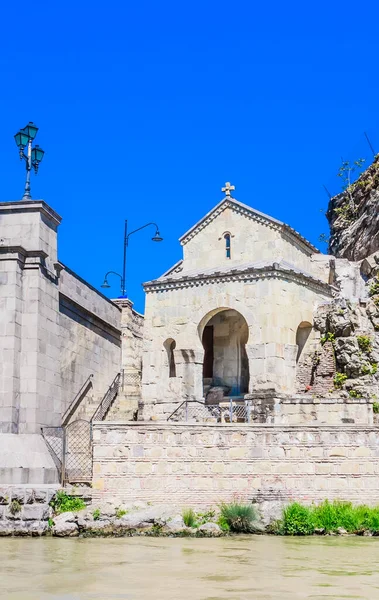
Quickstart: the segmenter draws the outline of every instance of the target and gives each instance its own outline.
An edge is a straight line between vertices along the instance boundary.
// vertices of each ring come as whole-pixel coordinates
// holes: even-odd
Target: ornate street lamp
[[[44,150],[37,145],[32,148],[32,143],[38,131],[37,127],[34,123],[30,122],[14,136],[16,143],[19,148],[19,155],[21,160],[24,159],[26,163],[26,178],[25,189],[23,197],[23,200],[31,200],[30,187],[30,174],[32,167],[37,175],[40,162],[42,161],[44,154]],[[27,145],[27,153],[25,154],[24,149]]]
[[[154,236],[151,238],[153,242],[159,242],[164,241],[160,234],[159,229],[157,224],[153,222],[150,222],[128,233],[127,228],[127,220],[125,220],[124,239],[123,269],[123,274],[121,275],[113,271],[108,271],[105,275],[103,284],[101,284],[101,288],[110,288],[108,280],[108,275],[112,274],[120,277],[121,281],[121,297],[127,298],[126,281],[126,266],[127,250],[129,242],[129,237],[133,234],[149,226],[154,226],[156,230]]]

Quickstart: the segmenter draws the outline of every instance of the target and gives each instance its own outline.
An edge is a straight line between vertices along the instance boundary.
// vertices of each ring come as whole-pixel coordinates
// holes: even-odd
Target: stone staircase
[[[121,392],[119,392],[113,402],[108,412],[105,417],[104,421],[125,421],[136,420],[136,414],[138,410],[138,404],[139,396],[129,396]]]

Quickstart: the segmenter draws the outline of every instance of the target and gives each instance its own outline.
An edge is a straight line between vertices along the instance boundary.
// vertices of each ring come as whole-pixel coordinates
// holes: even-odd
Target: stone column
[[[176,349],[174,352],[177,376],[181,378],[182,382],[181,391],[182,389],[182,396],[181,401],[186,400],[201,400],[203,397],[203,368],[204,350],[183,349]]]
[[[122,338],[121,355],[121,387],[120,392],[116,401],[118,406],[118,416],[132,419],[135,413],[138,409],[138,404],[141,398],[142,349],[144,320],[143,316],[133,310],[133,302],[126,298],[121,298],[112,301],[121,308],[121,334]]]

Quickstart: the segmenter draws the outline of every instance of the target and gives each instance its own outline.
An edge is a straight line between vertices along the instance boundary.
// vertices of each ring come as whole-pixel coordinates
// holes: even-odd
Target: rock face
[[[379,249],[379,157],[377,157],[371,165],[350,188],[350,194],[346,191],[334,197],[330,201],[326,215],[330,226],[329,254],[354,261],[362,260]]]

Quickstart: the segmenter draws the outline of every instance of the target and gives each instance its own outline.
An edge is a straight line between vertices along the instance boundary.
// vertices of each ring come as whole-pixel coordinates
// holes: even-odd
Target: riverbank
[[[295,502],[283,506],[270,515],[257,504],[240,502],[220,503],[217,507],[200,512],[167,504],[152,505],[148,503],[138,502],[121,505],[109,502],[101,504],[91,503],[90,492],[76,489],[76,495],[69,495],[63,490],[50,490],[11,489],[0,494],[0,537],[19,536],[40,537],[44,536],[65,537],[219,537],[240,533],[283,536],[342,535],[379,536],[379,507],[358,506],[342,501],[325,501],[319,504],[303,505]]]

